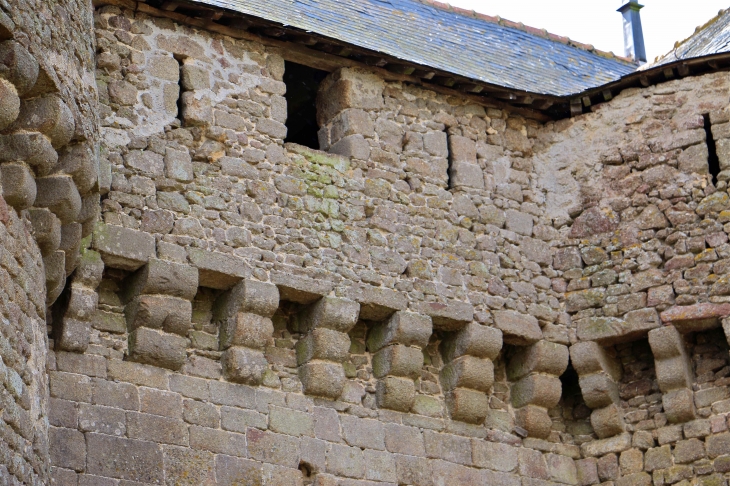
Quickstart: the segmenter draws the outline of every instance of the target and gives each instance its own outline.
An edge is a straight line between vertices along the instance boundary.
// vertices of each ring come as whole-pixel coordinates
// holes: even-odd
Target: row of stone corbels
[[[507,377],[512,382],[511,393],[512,403],[516,410],[515,417],[517,425],[523,428],[529,436],[539,438],[546,438],[550,435],[552,428],[552,420],[548,414],[548,410],[558,405],[562,394],[562,384],[559,378],[566,370],[569,362],[569,352],[567,346],[545,340],[541,340],[528,346],[520,347],[510,359],[507,368]]]
[[[663,408],[669,422],[674,423],[682,423],[694,419],[696,415],[694,400],[694,394],[692,390],[693,376],[692,365],[685,346],[684,339],[675,326],[666,326],[652,330],[648,334],[649,343],[654,357],[657,382],[662,393]]]
[[[626,431],[620,404],[618,385],[622,375],[622,367],[618,360],[605,349],[595,342],[588,341],[574,344],[570,349],[570,357],[574,368],[579,376],[579,383],[584,400],[587,406],[592,409],[591,418],[591,424],[597,436],[601,439],[611,437]]]
[[[98,199],[91,196],[98,187],[98,164],[93,150],[86,144],[69,145],[75,134],[75,124],[72,112],[60,97],[49,75],[34,57],[23,45],[5,36],[0,36],[0,127],[0,180],[3,198],[10,206],[19,211],[30,209],[29,216],[35,237],[40,246],[46,271],[48,304],[53,303],[63,290],[66,278],[78,265],[80,240],[91,232],[91,221],[95,218]]]

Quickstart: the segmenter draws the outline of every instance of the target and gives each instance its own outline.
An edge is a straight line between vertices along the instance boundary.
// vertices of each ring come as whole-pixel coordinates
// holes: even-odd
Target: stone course
[[[322,80],[317,100],[320,151],[288,143],[283,48],[183,26],[142,3],[107,0],[94,9],[77,0],[0,2],[0,261],[2,329],[0,333],[0,484],[113,485],[207,485],[220,484],[349,486],[400,485],[724,485],[730,477],[730,304],[729,79],[724,71],[627,90],[583,116],[543,123],[491,105],[383,79],[366,68],[339,68]],[[715,183],[709,173],[705,115],[715,142],[721,170]],[[48,18],[64,19],[50,36]]]

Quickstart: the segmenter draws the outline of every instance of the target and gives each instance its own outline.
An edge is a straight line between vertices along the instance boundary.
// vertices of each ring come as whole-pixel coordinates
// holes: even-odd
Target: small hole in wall
[[[286,85],[287,117],[287,137],[285,141],[300,144],[315,149],[319,149],[318,133],[319,129],[316,118],[316,99],[320,83],[330,73],[291,62],[285,62],[285,68],[284,81]]]
[[[704,127],[706,134],[706,142],[708,150],[708,164],[709,172],[712,178],[712,182],[716,185],[718,180],[718,176],[720,172],[720,166],[716,148],[716,143],[713,137],[709,114],[703,114],[704,123]]]
[[[180,121],[181,125],[183,124],[183,94],[185,91],[183,84],[183,70],[184,58],[180,56],[176,55],[174,56],[178,63],[179,67],[179,77],[178,81],[179,89],[179,93],[177,101],[177,117]]]

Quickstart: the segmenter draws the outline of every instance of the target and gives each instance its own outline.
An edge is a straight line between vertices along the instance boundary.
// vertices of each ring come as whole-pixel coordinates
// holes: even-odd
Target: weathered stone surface
[[[595,207],[586,210],[578,217],[575,220],[571,229],[570,238],[585,238],[594,235],[613,231],[617,228],[618,222],[618,217],[613,211],[607,208],[601,208]]]
[[[134,298],[125,308],[127,327],[131,331],[141,327],[156,329],[186,337],[188,332],[192,327],[192,307],[190,302],[177,297],[162,295],[142,295]]]
[[[446,403],[452,420],[460,421],[473,424],[482,424],[487,415],[489,409],[488,398],[483,392],[462,388],[457,388],[446,394]]]
[[[88,439],[87,473],[108,477],[154,484],[160,484],[163,479],[163,455],[159,445],[148,441],[114,437],[102,434],[90,433]]]
[[[622,375],[622,368],[620,363],[615,357],[610,355],[607,349],[602,347],[596,343],[591,341],[577,343],[570,347],[570,358],[573,366],[579,375],[587,375],[592,373],[605,372],[615,381],[620,380]]]
[[[377,402],[379,406],[383,408],[405,412],[409,411],[413,405],[415,398],[415,385],[411,379],[392,376],[387,376],[377,382],[376,392]]]
[[[701,303],[687,306],[675,306],[662,312],[660,316],[663,323],[672,325],[682,332],[695,331],[710,328],[715,326],[718,319],[730,316],[730,304]]]
[[[151,258],[133,277],[128,286],[128,293],[132,295],[139,294],[163,294],[188,300],[192,300],[198,290],[198,273],[194,267],[155,258]]]
[[[623,411],[615,404],[610,405],[596,410],[591,413],[591,424],[597,436],[601,439],[612,437],[622,433],[626,430],[623,419]]]
[[[546,408],[552,408],[559,402],[562,390],[562,386],[558,377],[549,375],[532,374],[523,378],[512,385],[512,401],[515,408],[521,408],[526,405],[531,404],[540,406]]]
[[[305,394],[333,399],[338,398],[342,393],[345,382],[345,374],[342,365],[324,361],[311,361],[299,367],[299,375]]]
[[[159,331],[143,327],[141,327],[130,333],[130,357],[135,361],[173,370],[181,368],[185,360],[188,340],[180,336]]]
[[[61,224],[58,218],[46,208],[31,208],[28,213],[32,226],[32,234],[44,256],[48,255],[54,252],[59,248],[61,239]]]
[[[264,355],[261,351],[238,346],[234,346],[226,350],[222,357],[222,362],[224,374],[229,381],[236,383],[240,383],[254,386],[262,383],[264,373],[268,368],[268,363]]]
[[[297,363],[301,365],[314,359],[330,361],[341,363],[348,358],[351,341],[348,335],[344,333],[325,328],[319,328],[314,330],[298,341],[296,347],[297,359]]]
[[[58,175],[53,176],[44,177],[36,179],[37,193],[35,200],[35,206],[48,208],[61,220],[62,224],[67,224],[75,221],[81,209],[81,199],[73,180],[70,176]]]
[[[522,346],[534,343],[542,339],[542,332],[536,318],[531,316],[512,311],[496,311],[494,314],[495,326],[502,331],[504,342],[509,344]]]
[[[446,390],[452,390],[457,387],[473,389],[479,391],[487,393],[491,387],[494,381],[494,367],[492,362],[488,359],[482,359],[472,356],[463,356],[456,359],[444,367],[440,375],[442,387]]]
[[[580,376],[579,381],[581,392],[587,406],[594,409],[605,407],[613,403],[618,403],[619,399],[619,391],[616,383],[607,373],[601,372]]]
[[[388,318],[396,312],[406,310],[408,303],[407,298],[401,293],[397,291],[385,288],[360,285],[349,289],[348,297],[360,304],[360,318],[365,320],[382,321]]]
[[[276,286],[266,283],[248,279],[244,279],[219,298],[216,303],[215,313],[216,319],[225,319],[233,317],[240,312],[252,313],[271,318],[279,307],[279,292]]]
[[[695,418],[695,412],[693,395],[691,389],[683,388],[678,390],[669,391],[662,396],[662,401],[668,421],[672,423],[683,423]]]
[[[48,96],[22,101],[20,114],[13,127],[22,130],[41,132],[49,138],[54,148],[64,147],[71,139],[74,133],[75,125],[72,112],[58,95],[53,94]]]
[[[586,457],[600,457],[612,453],[619,453],[630,448],[631,446],[631,434],[627,433],[623,433],[614,437],[585,443],[586,444],[581,445],[581,452]]]
[[[11,40],[6,40],[0,44],[0,77],[4,78],[15,86],[18,95],[22,96],[32,89],[38,79],[39,69],[38,63],[28,50],[19,43]]]
[[[155,241],[153,236],[134,230],[113,225],[99,224],[94,231],[93,246],[101,255],[105,265],[114,268],[120,268],[126,270],[136,270],[149,261],[149,259],[155,257]]]
[[[419,376],[424,362],[423,354],[420,348],[412,347],[401,345],[392,345],[384,348],[374,354],[372,359],[373,375],[378,378],[388,375],[407,377],[414,379]]]
[[[249,275],[250,271],[248,267],[244,261],[234,256],[217,252],[206,251],[194,248],[189,248],[187,252],[190,263],[198,269],[198,282],[200,286],[223,290],[231,288]]]
[[[417,306],[416,311],[427,316],[431,317],[435,329],[450,330],[456,330],[472,320],[474,311],[472,305],[465,302],[453,301],[449,301],[448,303],[424,302]]]
[[[568,365],[569,358],[569,354],[567,346],[557,344],[542,340],[530,346],[519,349],[518,353],[512,357],[507,368],[507,374],[510,381],[515,381],[530,373],[535,372],[550,374],[557,376],[562,375]]]
[[[356,323],[359,315],[359,304],[351,300],[331,297],[324,297],[301,314],[298,320],[298,327],[301,332],[306,332],[313,329],[320,328],[326,328],[341,332],[347,333]]]
[[[432,333],[432,322],[430,317],[405,311],[398,311],[386,322],[374,326],[369,332],[367,342],[368,348],[371,352],[375,352],[384,347],[393,344],[401,344],[407,346],[415,346],[423,349],[427,346]]]
[[[517,425],[525,430],[530,437],[541,439],[549,437],[552,421],[546,409],[539,406],[529,404],[515,411],[515,420]]]
[[[4,79],[0,79],[0,130],[3,130],[14,122],[18,116],[20,111],[20,100],[18,96],[17,91],[12,84]]]

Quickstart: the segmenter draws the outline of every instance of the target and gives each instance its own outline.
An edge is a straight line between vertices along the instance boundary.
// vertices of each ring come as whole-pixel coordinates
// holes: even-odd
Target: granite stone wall
[[[142,11],[69,2],[10,5],[0,2],[0,136],[5,238],[5,347],[0,348],[5,380],[0,479],[9,484],[49,484],[65,485],[217,484],[350,486],[399,485],[723,485],[730,470],[728,362],[730,225],[728,74],[719,72],[626,91],[583,116],[547,123],[406,84],[385,81],[366,69],[342,68],[325,77],[316,102],[320,150],[287,143],[286,66],[280,49],[199,30]],[[44,34],[49,15],[70,20],[50,38]],[[721,171],[710,175],[708,160],[716,152]]]

